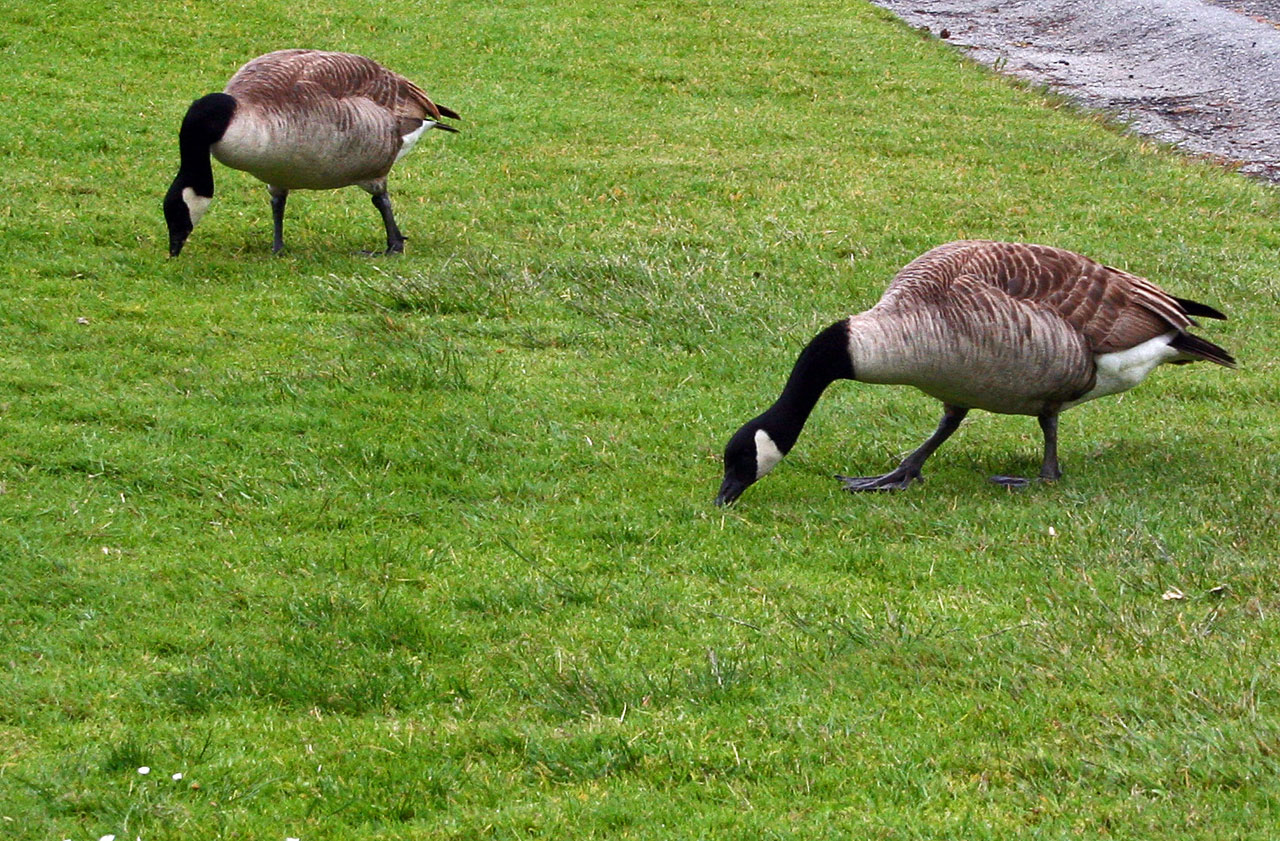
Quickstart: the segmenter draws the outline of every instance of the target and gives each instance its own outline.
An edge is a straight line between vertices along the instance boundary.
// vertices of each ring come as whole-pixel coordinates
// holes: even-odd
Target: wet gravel
[[[1135,131],[1177,145],[1193,153],[1210,155],[1239,164],[1241,171],[1280,184],[1280,0],[1043,0],[872,0],[914,26],[927,28],[980,62],[1059,91],[1087,107],[1103,110],[1132,125]]]
[[[1250,2],[1232,2],[1228,0],[1207,0],[1212,5],[1219,6],[1236,12],[1254,17],[1257,21],[1269,23],[1274,26],[1280,26],[1280,0],[1254,0]]]

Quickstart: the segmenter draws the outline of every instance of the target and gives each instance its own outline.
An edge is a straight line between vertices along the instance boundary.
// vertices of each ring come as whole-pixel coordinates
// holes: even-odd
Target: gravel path
[[[1280,0],[1054,0],[872,0],[915,26],[926,27],[986,65],[1050,86],[1086,106],[1116,114],[1138,131],[1186,149],[1240,163],[1242,171],[1280,184]]]

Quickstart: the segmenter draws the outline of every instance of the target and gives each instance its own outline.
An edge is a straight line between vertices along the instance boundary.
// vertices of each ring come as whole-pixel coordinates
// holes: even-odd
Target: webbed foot
[[[884,475],[868,477],[850,477],[838,475],[834,478],[840,480],[844,489],[850,492],[883,491],[904,490],[914,482],[924,483],[924,477],[917,471],[910,471],[897,469]]]
[[[1043,482],[1054,482],[1059,477],[1043,476],[1032,478],[1002,475],[990,476],[990,481],[1008,488],[1016,490],[1020,490],[1025,489],[1036,483]]]

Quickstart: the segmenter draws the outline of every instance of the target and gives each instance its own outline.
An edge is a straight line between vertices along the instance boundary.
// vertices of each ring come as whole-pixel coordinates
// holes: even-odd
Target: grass
[[[4,90],[0,391],[0,814],[5,838],[758,838],[1269,837],[1278,816],[1276,406],[1277,193],[1218,166],[1182,158],[1044,94],[995,78],[866,4],[742,2],[376,5],[330,2],[161,5],[58,0],[39,7],[7,2],[0,50],[16,74]],[[1083,407],[1063,418],[1064,481],[1013,495],[984,481],[989,473],[1035,470],[1039,435],[1030,419],[977,416],[929,463],[929,483],[898,495],[848,497],[829,475],[884,470],[933,429],[937,405],[906,388],[836,386],[787,461],[728,511],[712,508],[726,437],[776,395],[798,348],[820,327],[871,304],[895,268],[932,245],[964,235],[1042,241],[1084,251],[1226,309],[1234,319],[1208,332],[1243,361],[1236,374],[1200,365],[1161,371],[1136,392]],[[404,259],[359,259],[382,235],[363,193],[300,194],[290,205],[285,257],[271,258],[266,192],[248,176],[218,168],[218,198],[179,260],[167,260],[159,201],[176,166],[175,132],[185,106],[255,54],[294,44],[360,51],[403,71],[464,116],[462,135],[428,138],[392,175],[392,195],[409,242]]]

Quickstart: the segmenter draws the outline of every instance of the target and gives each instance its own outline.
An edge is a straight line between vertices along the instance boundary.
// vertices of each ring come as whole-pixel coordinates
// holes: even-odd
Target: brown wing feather
[[[296,49],[270,53],[251,60],[236,73],[226,87],[226,92],[237,97],[246,97],[263,107],[283,105],[287,101],[300,104],[327,97],[336,100],[364,98],[389,111],[402,120],[438,119],[443,116],[457,116],[452,110],[440,107],[417,85],[369,58],[353,54]]]
[[[905,286],[897,294],[932,288],[935,296],[958,278],[985,283],[1009,297],[1052,312],[1069,324],[1085,339],[1092,354],[1124,350],[1172,330],[1184,331],[1193,324],[1181,302],[1144,278],[1102,264],[1079,254],[1047,246],[977,241],[962,241],[941,246],[923,255],[903,270],[893,284]]]

